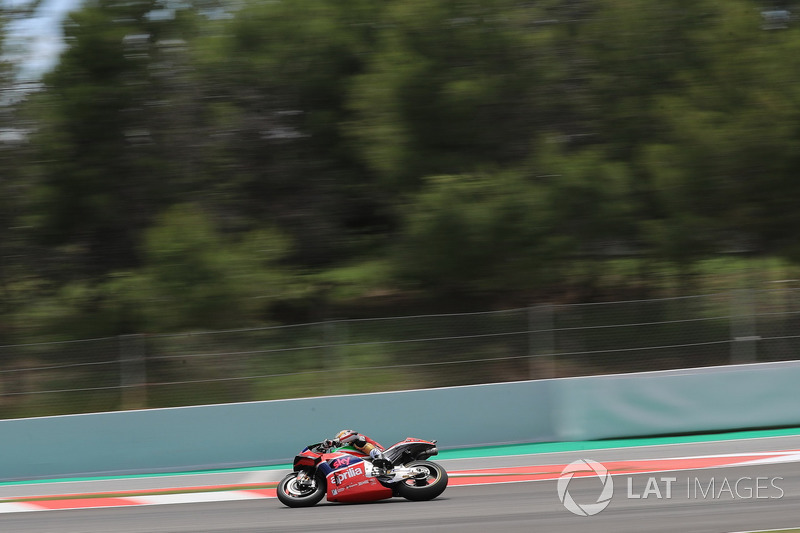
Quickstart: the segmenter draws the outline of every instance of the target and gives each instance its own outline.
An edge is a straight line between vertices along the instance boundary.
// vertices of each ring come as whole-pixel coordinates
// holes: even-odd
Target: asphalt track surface
[[[575,516],[559,500],[555,480],[448,488],[442,496],[430,502],[411,502],[399,499],[360,505],[322,504],[306,509],[286,509],[275,499],[260,500],[6,514],[0,517],[0,531],[29,533],[215,533],[380,531],[393,532],[423,531],[468,533],[475,532],[675,532],[722,533],[800,527],[800,462],[615,476],[613,497],[608,507],[595,516]],[[564,464],[580,458],[606,461],[800,449],[800,436],[763,439],[600,450],[448,461],[447,469],[542,464]],[[595,502],[600,487],[598,478],[573,479],[568,490],[577,503]],[[159,478],[158,484],[170,484],[170,478]],[[642,498],[649,485],[650,495]],[[672,490],[667,498],[666,485]],[[667,482],[660,478],[676,478]]]

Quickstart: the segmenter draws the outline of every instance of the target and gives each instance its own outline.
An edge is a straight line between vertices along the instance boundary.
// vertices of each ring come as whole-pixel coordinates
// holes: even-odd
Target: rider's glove
[[[335,446],[337,444],[335,440],[327,439],[326,438],[323,442],[323,446],[326,448],[331,448]]]

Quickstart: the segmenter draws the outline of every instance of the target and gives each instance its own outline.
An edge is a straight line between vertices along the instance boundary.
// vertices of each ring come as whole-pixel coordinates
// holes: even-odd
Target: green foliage
[[[393,271],[393,263],[385,258],[378,258],[352,264],[347,264],[334,268],[325,270],[312,276],[310,282],[322,287],[330,288],[329,296],[334,300],[341,301],[358,298],[363,295],[379,292],[386,289],[388,280],[391,280]]]
[[[408,209],[395,260],[399,276],[433,290],[446,292],[476,289],[506,289],[532,286],[541,279],[558,243],[558,236],[551,237],[547,208],[541,188],[522,179],[516,173],[515,174],[473,175],[439,176],[428,179],[425,187]]]
[[[36,185],[29,194],[25,222],[33,227],[38,242],[48,247],[71,247],[70,261],[61,272],[46,275],[61,278],[102,276],[115,269],[137,265],[136,245],[141,233],[151,222],[151,217],[191,190],[190,177],[179,174],[195,170],[188,162],[195,152],[192,135],[181,136],[182,148],[175,150],[176,130],[188,127],[187,96],[176,89],[184,80],[185,51],[176,45],[190,31],[179,11],[171,18],[158,18],[151,15],[162,6],[154,0],[127,2],[115,0],[94,0],[69,15],[63,29],[68,46],[55,70],[44,76],[45,89],[36,94],[27,108],[38,123],[31,138],[34,150],[32,167]],[[179,109],[185,112],[180,115],[172,111]]]
[[[52,332],[53,338],[235,326],[265,321],[276,303],[290,298],[300,308],[411,288],[465,296],[608,283],[646,283],[648,267],[689,275],[719,252],[743,251],[800,261],[798,194],[800,95],[800,32],[793,21],[786,30],[764,31],[756,1],[666,0],[593,0],[589,2],[490,0],[191,2],[92,0],[70,15],[63,25],[68,47],[38,92],[0,109],[0,128],[20,126],[25,142],[0,145],[0,289],[3,338],[24,332]],[[616,274],[603,275],[597,265],[611,265]],[[11,85],[9,70],[0,74]]]
[[[433,2],[413,1],[389,3],[385,13],[385,30],[380,35],[366,72],[354,79],[350,102],[356,118],[347,126],[350,134],[360,147],[360,153],[385,185],[400,193],[416,192],[426,175],[468,172],[487,164],[507,164],[525,153],[530,139],[537,134],[537,121],[545,112],[535,95],[558,68],[540,61],[552,45],[549,32],[526,26],[539,14],[533,7],[517,11],[516,3],[502,0],[458,2],[447,0]]]
[[[123,281],[110,282],[105,286],[112,293],[121,290],[126,307],[134,308],[138,302],[146,310],[147,330],[152,331],[171,331],[190,328],[236,327],[256,321],[270,302],[289,295],[292,289],[285,276],[277,264],[289,251],[287,239],[276,231],[258,230],[241,235],[231,242],[219,232],[203,212],[191,206],[179,205],[171,209],[158,219],[157,225],[147,231],[144,245],[145,265],[140,275],[122,276]],[[113,298],[111,302],[119,302],[120,298]]]
[[[9,64],[0,63],[0,335],[1,344],[29,343],[24,351],[3,356],[1,366],[76,358],[62,343],[44,350],[37,342],[107,337],[86,360],[104,362],[118,335],[167,332],[147,369],[157,380],[195,379],[176,393],[154,386],[150,399],[158,405],[280,397],[318,392],[318,375],[348,350],[350,363],[332,393],[401,384],[451,384],[449,358],[461,348],[446,342],[426,353],[415,343],[385,344],[398,334],[386,324],[331,337],[329,331],[265,330],[241,346],[226,337],[211,347],[178,332],[321,320],[346,314],[403,314],[551,299],[568,301],[727,290],[798,278],[800,169],[800,24],[792,19],[784,30],[765,30],[756,0],[540,0],[351,0],[236,1],[87,0],[63,22],[67,48],[40,87],[19,91]],[[114,395],[92,390],[79,401],[65,397],[61,410],[116,407]],[[233,349],[249,354],[245,359],[227,358],[218,366],[172,358],[177,353],[228,353]],[[86,388],[117,387],[120,369],[109,364],[92,373]],[[512,352],[493,341],[471,343],[476,358],[492,359]],[[56,369],[37,378],[61,390],[79,371]],[[360,368],[432,361],[425,374]],[[509,362],[495,378],[516,377],[520,368]],[[247,369],[263,377],[247,386],[237,379]],[[45,408],[34,401],[15,411],[33,415]],[[594,355],[569,363],[586,369],[597,365]],[[611,350],[618,343],[598,329],[598,341]],[[447,337],[447,325],[428,323],[435,336]],[[259,357],[289,345],[291,356]],[[208,386],[221,370],[233,379]],[[469,368],[481,377],[489,368],[477,362]],[[320,359],[320,346],[335,347]]]
[[[287,230],[295,243],[294,258],[298,263],[318,267],[339,260],[348,260],[347,254],[359,241],[361,227],[352,228],[354,217],[360,225],[380,224],[375,192],[340,128],[350,114],[345,105],[350,78],[359,72],[370,50],[372,20],[381,5],[367,2],[334,2],[326,0],[304,0],[296,2],[254,2],[245,5],[219,35],[200,40],[199,66],[213,114],[213,126],[224,133],[213,146],[209,169],[219,184],[219,202],[232,216],[244,218],[245,223],[277,223]]]
[[[23,315],[39,335],[60,340],[57,332],[66,332],[67,338],[82,338],[104,335],[239,327],[262,322],[271,304],[282,299],[295,298],[300,291],[299,285],[287,275],[279,263],[289,251],[289,241],[277,230],[255,230],[231,239],[225,238],[202,211],[191,205],[178,205],[165,212],[147,232],[143,245],[144,265],[139,270],[114,272],[98,283],[77,282],[64,285],[50,296],[40,298],[25,309]]]
[[[613,240],[630,240],[635,235],[633,211],[632,178],[629,165],[609,158],[601,149],[593,148],[567,153],[558,149],[556,144],[552,142],[538,150],[538,156],[534,164],[540,175],[545,176],[542,180],[547,191],[546,205],[551,207],[553,228],[564,238],[570,239],[569,249],[587,252],[595,251],[598,246]]]

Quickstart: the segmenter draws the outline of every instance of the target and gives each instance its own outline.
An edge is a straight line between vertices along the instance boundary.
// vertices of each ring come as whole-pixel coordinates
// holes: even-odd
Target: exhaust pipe
[[[438,454],[438,448],[434,447],[433,447],[419,455],[419,459],[423,460]]]

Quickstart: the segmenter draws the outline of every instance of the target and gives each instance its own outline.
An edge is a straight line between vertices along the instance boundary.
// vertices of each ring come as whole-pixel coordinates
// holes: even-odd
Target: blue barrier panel
[[[3,437],[0,458],[0,480],[8,480],[134,473],[174,472],[197,469],[254,466],[288,462],[303,445],[331,436],[347,427],[365,433],[388,445],[408,436],[437,439],[442,449],[507,443],[581,440],[800,425],[800,402],[796,401],[797,384],[800,379],[800,361],[646,373],[530,381],[423,390],[65,416],[0,421],[0,433]]]
[[[563,379],[559,380],[556,400],[559,440],[592,440],[606,438],[687,433],[750,428],[800,425],[800,402],[796,401],[800,377],[800,362],[789,362],[757,364]]]
[[[334,435],[339,429],[350,428],[370,435],[387,445],[408,436],[436,439],[443,448],[514,442],[553,441],[555,437],[550,400],[553,381],[535,381],[384,393],[91,414],[0,421],[0,432],[3,436],[3,452],[0,456],[0,480],[171,471],[273,464],[289,461],[302,446]]]

